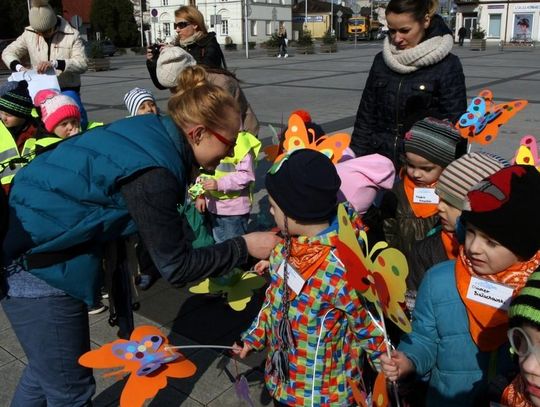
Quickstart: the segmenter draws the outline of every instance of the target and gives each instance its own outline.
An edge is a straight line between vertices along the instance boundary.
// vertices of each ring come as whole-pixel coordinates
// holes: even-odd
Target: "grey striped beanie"
[[[152,93],[145,89],[136,87],[125,94],[124,98],[124,102],[131,116],[136,116],[138,111],[140,107],[145,101],[150,100],[155,103],[155,99]]]
[[[404,151],[416,154],[443,168],[462,155],[466,152],[466,139],[462,138],[459,132],[453,126],[450,122],[428,117],[415,123],[406,134],[404,140]]]
[[[441,199],[458,209],[463,210],[467,194],[471,188],[487,177],[510,165],[510,163],[504,159],[495,155],[484,152],[472,152],[463,156],[449,164],[442,172],[437,182],[436,188],[436,192]]]

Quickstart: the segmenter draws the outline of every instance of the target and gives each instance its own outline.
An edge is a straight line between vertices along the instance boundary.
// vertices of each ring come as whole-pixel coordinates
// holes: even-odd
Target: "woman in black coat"
[[[198,65],[202,65],[208,68],[218,68],[227,69],[225,59],[220,46],[216,39],[216,34],[213,32],[208,32],[205,25],[203,16],[196,7],[190,6],[183,6],[175,11],[175,20],[174,27],[177,34],[176,44],[185,50],[194,57]],[[154,46],[147,48],[147,68],[154,84],[159,83],[156,78],[156,66],[161,46],[153,51]]]
[[[399,158],[402,151],[402,141],[405,134],[414,122],[426,116],[433,116],[454,122],[467,110],[465,80],[462,67],[458,57],[450,53],[453,43],[453,35],[440,16],[435,15],[438,0],[391,0],[386,9],[386,17],[390,35],[384,41],[384,50],[376,55],[365,86],[357,114],[352,137],[351,146],[357,156],[379,153],[392,159],[396,168],[400,167]]]

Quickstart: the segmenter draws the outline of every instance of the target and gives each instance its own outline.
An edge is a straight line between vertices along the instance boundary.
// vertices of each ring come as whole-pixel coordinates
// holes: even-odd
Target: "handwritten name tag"
[[[414,188],[413,201],[414,203],[439,204],[439,197],[435,192],[435,188],[422,188],[416,187],[418,188]]]
[[[513,292],[513,288],[508,286],[490,281],[475,277],[472,277],[469,286],[467,294],[467,298],[485,305],[506,311],[509,307]]]
[[[298,295],[301,291],[305,283],[305,281],[292,265],[288,264],[287,266],[288,278],[287,282],[290,289],[291,289]],[[284,278],[284,271],[285,261],[283,261],[277,271],[278,275],[282,278]]]

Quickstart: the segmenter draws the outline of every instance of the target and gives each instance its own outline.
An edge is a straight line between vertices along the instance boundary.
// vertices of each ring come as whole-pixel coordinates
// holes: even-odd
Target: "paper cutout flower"
[[[466,112],[460,118],[455,126],[459,131],[461,136],[473,142],[485,145],[491,143],[496,139],[500,127],[511,119],[518,112],[524,108],[529,102],[525,100],[519,100],[496,104],[493,103],[493,93],[486,89],[481,91],[479,95],[472,100]]]
[[[224,276],[216,278],[210,278],[203,281],[197,285],[190,288],[189,291],[196,294],[206,294],[210,293],[215,294],[222,293],[226,295],[228,304],[234,311],[241,311],[245,309],[247,305],[251,300],[254,290],[258,289],[267,283],[264,278],[252,272],[245,272],[239,269],[235,269],[231,272]]]
[[[121,394],[120,407],[138,407],[143,405],[145,400],[155,397],[159,390],[167,386],[167,378],[185,378],[194,375],[196,371],[196,366],[179,352],[166,349],[168,340],[157,327],[150,326],[139,326],[132,333],[129,340],[119,339],[104,345],[98,349],[87,352],[79,358],[79,364],[91,368],[123,368],[114,372],[107,373],[103,376],[120,376],[129,375],[127,382]]]

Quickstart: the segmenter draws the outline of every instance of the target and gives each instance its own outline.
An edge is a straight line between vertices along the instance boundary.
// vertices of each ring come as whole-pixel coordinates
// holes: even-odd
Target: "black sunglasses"
[[[187,21],[181,21],[177,23],[174,23],[174,29],[183,29],[190,25],[191,25],[191,23]]]

